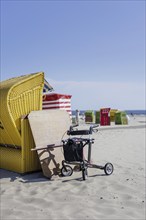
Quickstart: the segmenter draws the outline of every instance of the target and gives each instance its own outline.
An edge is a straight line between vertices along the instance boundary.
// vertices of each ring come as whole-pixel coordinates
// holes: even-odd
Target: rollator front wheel
[[[106,163],[104,167],[104,171],[106,175],[111,175],[113,172],[114,168],[112,164],[110,163]]]
[[[68,165],[66,165],[62,167],[61,172],[62,176],[71,176],[73,172],[73,171],[72,167]]]

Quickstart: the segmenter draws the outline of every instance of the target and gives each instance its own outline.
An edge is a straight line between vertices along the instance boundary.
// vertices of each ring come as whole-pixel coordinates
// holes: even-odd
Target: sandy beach
[[[114,166],[114,170],[113,174],[109,176],[105,175],[103,170],[95,169],[88,169],[88,179],[85,181],[82,180],[81,172],[74,172],[72,176],[66,177],[57,177],[52,180],[51,181],[44,177],[41,171],[39,172],[23,175],[1,169],[0,172],[0,188],[1,192],[0,205],[0,220],[19,220],[26,219],[31,220],[36,219],[41,220],[45,219],[54,220],[80,220],[91,219],[128,220],[134,219],[137,220],[142,220],[146,219],[145,200],[145,139],[146,125],[145,116],[130,117],[128,125],[99,126],[98,132],[93,134],[93,138],[95,138],[95,142],[92,148],[92,161],[97,164],[103,165],[107,162],[111,162]],[[82,121],[80,123],[80,127],[83,128],[90,127]]]

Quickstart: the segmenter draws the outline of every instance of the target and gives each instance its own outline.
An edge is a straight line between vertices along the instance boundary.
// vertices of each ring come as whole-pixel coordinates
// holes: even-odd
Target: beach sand
[[[0,207],[0,220],[7,220],[26,219],[31,220],[35,219],[66,220],[104,219],[117,220],[129,220],[133,219],[138,220],[143,220],[146,218],[145,213],[145,134],[145,127],[146,125],[145,116],[136,116],[134,117],[130,117],[129,125],[115,125],[99,127],[98,132],[93,134],[93,138],[95,138],[95,142],[92,148],[92,161],[97,164],[103,165],[107,162],[111,162],[114,166],[114,170],[113,174],[109,176],[105,175],[103,170],[89,168],[88,171],[89,178],[85,181],[83,181],[81,172],[74,172],[72,176],[66,177],[57,177],[50,181],[43,176],[42,172],[39,172],[23,175],[1,169],[0,172],[0,188],[1,192]],[[83,128],[90,127],[82,121],[80,123],[80,127]]]

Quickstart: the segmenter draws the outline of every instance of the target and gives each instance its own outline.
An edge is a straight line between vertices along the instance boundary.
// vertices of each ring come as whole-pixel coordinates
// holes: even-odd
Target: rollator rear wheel
[[[73,172],[73,171],[72,167],[68,165],[66,165],[62,167],[61,172],[62,176],[71,176]]]
[[[82,174],[83,180],[86,180],[88,176],[87,168],[83,168],[82,170]]]
[[[106,163],[104,167],[104,171],[106,175],[111,175],[113,172],[114,168],[112,164],[110,163]]]

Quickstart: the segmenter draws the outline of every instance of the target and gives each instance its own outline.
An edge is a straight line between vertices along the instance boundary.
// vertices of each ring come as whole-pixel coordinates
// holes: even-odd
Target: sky
[[[101,0],[89,0],[60,1],[38,0],[26,1],[1,0],[1,58],[0,75],[1,81],[14,77],[42,71],[45,73],[45,78],[51,85],[56,93],[67,94],[72,95],[71,101],[72,109],[87,110],[97,110],[104,107],[108,107],[123,110],[146,109],[145,96],[145,85],[146,75],[145,55],[146,15],[146,4],[145,0]]]

